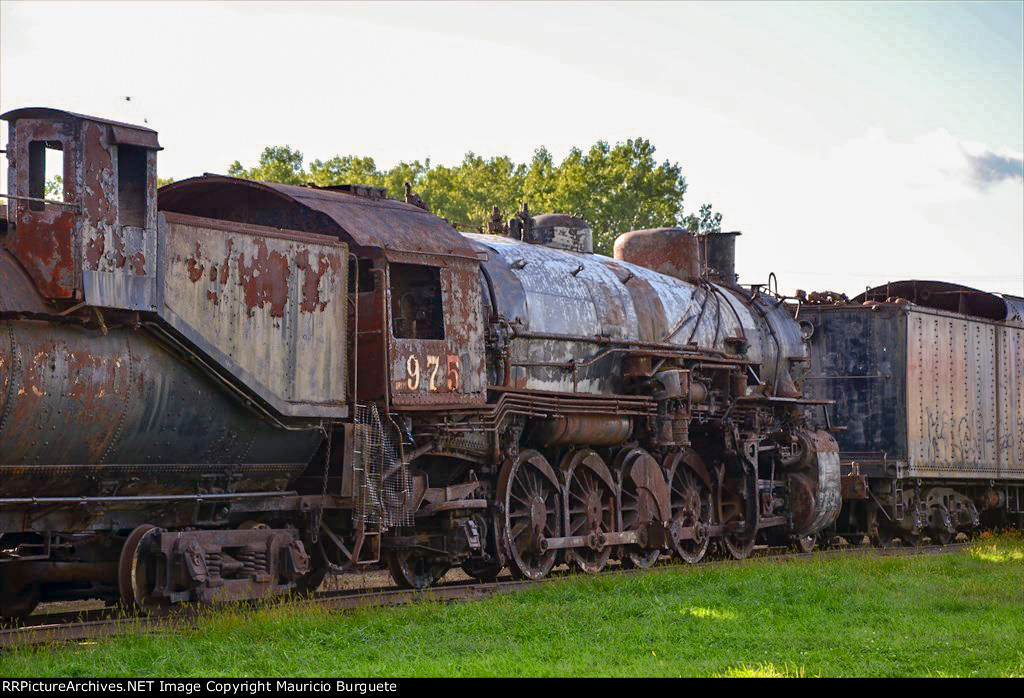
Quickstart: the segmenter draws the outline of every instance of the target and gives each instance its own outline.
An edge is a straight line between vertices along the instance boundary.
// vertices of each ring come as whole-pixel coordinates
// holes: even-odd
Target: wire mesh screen
[[[382,531],[395,526],[413,526],[413,514],[410,510],[411,490],[411,479],[407,468],[399,457],[397,428],[389,421],[382,420],[376,404],[356,404],[354,434],[354,470],[357,500],[354,516],[356,520],[379,527]]]

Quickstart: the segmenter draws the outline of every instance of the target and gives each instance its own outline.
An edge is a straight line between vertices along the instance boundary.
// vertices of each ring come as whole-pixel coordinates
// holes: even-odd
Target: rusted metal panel
[[[40,492],[65,492],[67,473],[41,470],[35,466],[115,464],[174,464],[290,463],[304,467],[320,441],[319,431],[282,431],[256,416],[211,379],[169,353],[145,332],[111,327],[108,333],[41,321],[9,319],[0,324],[0,464],[29,468],[17,476]],[[108,476],[88,480],[98,494],[111,494],[105,488],[141,491],[156,475],[121,477],[112,471]],[[226,487],[232,483],[232,465],[219,470],[226,478],[217,486]],[[15,474],[7,473],[0,481],[10,484]],[[5,483],[4,494],[14,495]]]
[[[126,143],[152,149],[160,150],[157,131],[133,124],[50,108],[28,107],[10,111],[0,115],[0,119],[11,121],[26,118],[35,118],[52,120],[77,121],[89,121],[111,127],[115,136],[113,142],[118,143]]]
[[[593,233],[586,221],[576,215],[557,214],[543,214],[530,218],[525,227],[513,237],[535,244],[542,244],[548,247],[582,253],[593,253]]]
[[[997,326],[950,314],[909,311],[907,321],[907,405],[909,474],[964,476],[999,476],[999,429],[996,384],[998,377],[996,342]]]
[[[153,310],[155,251],[156,133],[150,130],[57,110],[32,108],[13,111],[3,115],[11,124],[10,184],[14,192],[12,221],[14,230],[4,243],[23,264],[44,297],[58,300],[83,298],[92,305],[121,308]],[[43,179],[58,173],[44,173],[46,147],[59,148],[63,155],[63,204],[30,200],[42,198]]]
[[[281,414],[300,417],[341,417],[346,415],[347,245],[332,238],[207,220],[166,212],[166,223],[161,226],[162,272],[160,317]]]
[[[349,379],[355,382],[356,401],[374,401],[382,399],[387,395],[387,388],[386,315],[386,289],[382,280],[385,278],[382,270],[370,276],[374,284],[371,289],[360,284],[358,296],[348,319],[356,327],[354,350],[350,358],[352,369]]]
[[[999,428],[996,446],[998,455],[1000,472],[1003,477],[1024,478],[1024,327],[1004,326],[998,330],[997,339],[999,364],[997,406],[999,417]]]
[[[79,253],[75,238],[77,218],[76,212],[71,208],[47,204],[43,205],[24,200],[12,199],[9,204],[13,228],[4,243],[24,267],[43,296],[52,299],[73,298],[78,286]],[[21,196],[28,196],[30,192],[41,195],[31,189],[30,150],[35,142],[60,143],[63,154],[64,196],[74,202],[79,197],[78,175],[81,158],[77,145],[78,123],[28,118],[11,120],[9,132],[9,163],[8,186]],[[45,157],[42,150],[36,157]]]
[[[0,304],[0,313],[13,312],[46,313],[49,309],[36,287],[33,281],[20,266],[14,256],[7,250],[0,246]]]
[[[844,453],[861,461],[857,454],[874,454],[869,460],[893,463],[900,461],[903,475],[912,478],[949,478],[964,479],[1024,477],[1024,425],[1021,394],[1024,371],[1023,328],[985,318],[986,311],[1001,316],[1005,312],[997,297],[987,299],[971,294],[967,315],[905,302],[876,302],[803,308],[800,318],[812,333],[812,371],[806,382],[810,397],[837,399],[831,420],[847,430],[838,434]],[[922,289],[941,289],[929,302],[960,305],[943,294],[948,286],[934,282],[916,282],[920,300]],[[900,282],[879,293],[913,290],[915,282]],[[903,297],[897,294],[885,297],[893,300]]]
[[[906,316],[898,306],[886,306],[876,310],[860,305],[810,306],[801,307],[799,318],[810,336],[811,369],[804,382],[805,394],[809,397],[835,401],[829,409],[832,423],[844,429],[838,436],[844,454],[873,452],[872,460],[905,460],[907,453],[906,350]],[[807,415],[813,422],[822,423],[822,411],[816,408]]]
[[[339,235],[359,251],[374,248],[397,252],[455,255],[475,258],[475,253],[466,240],[444,221],[415,206],[392,200],[375,200],[337,191],[264,182],[257,182],[213,175],[177,181],[160,190],[160,209],[189,214],[310,232]]]
[[[924,280],[906,280],[888,283],[868,290],[851,301],[856,304],[864,303],[907,302],[920,306],[1024,327],[1024,298],[1003,294],[992,293],[948,282]]]
[[[868,481],[866,475],[857,473],[850,473],[842,476],[841,481],[841,496],[843,500],[863,500],[868,499]]]
[[[391,294],[389,330],[389,353],[391,403],[397,407],[413,405],[440,404],[484,404],[486,397],[484,335],[484,320],[481,299],[482,291],[478,264],[452,259],[440,272],[441,294],[445,337],[420,339],[396,337],[394,319],[396,298]],[[396,284],[393,278],[388,286],[393,290]],[[389,277],[396,273],[396,268],[391,266]]]
[[[119,157],[115,146],[104,146],[104,138],[99,124],[87,123],[82,126],[86,153],[85,177],[91,194],[87,199],[87,213],[81,224],[84,293],[87,304],[104,307],[151,311],[158,308],[157,289],[158,281],[156,187],[156,150],[133,151],[139,159],[137,171],[128,171],[133,163],[126,157]]]

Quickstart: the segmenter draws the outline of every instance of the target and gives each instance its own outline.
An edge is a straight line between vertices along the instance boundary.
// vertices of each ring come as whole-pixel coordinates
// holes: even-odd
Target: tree
[[[421,195],[434,212],[452,221],[482,226],[491,216],[492,207],[496,205],[504,211],[516,210],[523,199],[523,184],[527,166],[515,163],[506,156],[494,157],[486,159],[469,151],[460,164],[454,167],[438,166],[427,171],[422,178]]]
[[[700,207],[698,215],[690,214],[683,219],[682,227],[691,232],[696,233],[712,233],[721,232],[721,228],[722,214],[717,212],[712,214],[712,204],[705,204]]]
[[[604,254],[610,254],[616,236],[627,231],[644,228],[678,225],[682,216],[684,194],[687,186],[679,165],[666,161],[658,165],[653,156],[656,149],[646,139],[638,138],[611,146],[605,141],[597,141],[586,154],[575,147],[557,168],[551,166],[549,176],[554,183],[543,209],[533,206],[534,210],[556,210],[581,214],[590,224],[594,233],[595,250]],[[534,163],[546,170],[549,166],[542,153],[540,158],[535,157]],[[544,190],[539,177],[535,181]]]
[[[61,175],[56,175],[46,181],[44,187],[44,193],[43,198],[51,200],[55,200],[59,201],[63,200],[63,179]]]
[[[227,169],[230,176],[292,184],[314,184],[318,186],[356,184],[386,188],[392,198],[402,199],[407,181],[435,214],[454,222],[485,226],[495,205],[508,217],[526,201],[533,212],[558,212],[580,214],[592,226],[596,252],[610,255],[616,235],[640,228],[679,226],[702,233],[720,229],[721,213],[711,213],[711,205],[702,206],[699,215],[683,215],[683,200],[687,187],[680,164],[655,160],[655,147],[647,139],[637,138],[613,145],[600,140],[585,152],[574,147],[560,164],[544,146],[536,150],[529,163],[517,163],[507,156],[484,157],[469,151],[457,166],[433,165],[429,161],[400,162],[390,169],[380,169],[373,158],[350,155],[313,160],[305,171],[302,153],[289,146],[265,147],[257,165],[247,169],[237,160]]]
[[[237,160],[229,166],[228,171],[229,176],[262,181],[269,181],[287,184],[304,184],[310,177],[303,172],[303,154],[289,146],[267,146],[260,157],[259,164],[252,168],[246,169]]]

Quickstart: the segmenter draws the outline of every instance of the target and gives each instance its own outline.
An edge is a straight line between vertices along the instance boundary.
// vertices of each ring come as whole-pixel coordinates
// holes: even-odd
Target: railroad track
[[[0,629],[0,648],[46,643],[83,641],[126,633],[194,628],[210,608],[185,606],[147,615],[131,615],[115,608],[31,616],[18,626]],[[557,571],[540,580],[522,580],[504,577],[493,582],[455,581],[419,590],[395,588],[360,589],[320,592],[310,597],[292,599],[291,603],[340,611],[375,606],[392,606],[424,601],[445,602],[474,600],[530,588],[570,578],[587,578],[578,571]],[[651,570],[616,569],[601,574],[613,576],[627,576],[664,569],[688,569],[694,571],[728,565],[749,565],[764,561],[802,560],[865,556],[914,556],[948,554],[966,550],[970,544],[961,544],[890,548],[856,547],[818,550],[810,553],[780,552],[776,549],[758,550],[751,558],[741,561],[729,559],[706,561],[692,567],[678,562],[657,566]],[[253,603],[254,609],[267,604]]]

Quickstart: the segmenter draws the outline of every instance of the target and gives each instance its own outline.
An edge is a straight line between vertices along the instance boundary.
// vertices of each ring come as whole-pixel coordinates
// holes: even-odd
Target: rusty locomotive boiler
[[[561,560],[595,574],[613,559],[642,568],[673,552],[690,563],[701,561],[713,540],[741,559],[761,540],[808,542],[840,514],[838,444],[802,414],[827,402],[802,396],[810,357],[806,340],[779,298],[759,287],[740,288],[733,267],[736,233],[694,236],[679,229],[638,230],[618,237],[614,259],[593,254],[590,228],[578,217],[556,214],[494,219],[491,234],[461,234],[410,196],[402,203],[371,187],[300,187],[206,175],[156,189],[157,134],[148,129],[50,109],[9,111],[9,190],[0,236],[0,615],[24,614],[40,600],[97,597],[137,606],[256,597],[317,588],[324,575],[385,564],[398,584],[423,588],[457,565],[481,580],[507,568],[520,577],[542,578]],[[64,188],[57,200],[45,198],[47,151],[56,152]]]

